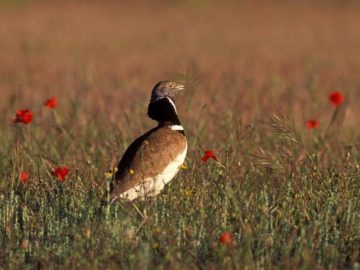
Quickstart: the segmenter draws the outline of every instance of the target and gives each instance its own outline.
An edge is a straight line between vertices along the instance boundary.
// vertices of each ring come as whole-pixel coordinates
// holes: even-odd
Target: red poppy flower
[[[18,123],[20,122],[24,124],[27,124],[31,122],[33,117],[33,115],[31,111],[27,109],[22,109],[24,110],[17,110],[16,112],[16,116],[14,122],[14,123]]]
[[[329,96],[329,99],[332,104],[337,107],[338,106],[342,104],[344,100],[344,96],[339,92],[335,91],[336,92],[332,92]]]
[[[54,97],[52,97],[49,99],[45,101],[44,106],[45,106],[52,109],[56,107],[57,105],[57,99],[54,95]]]
[[[20,180],[23,181],[21,182],[25,184],[28,180],[29,176],[29,173],[25,171],[23,171],[22,173],[21,171],[20,178]]]
[[[311,129],[318,128],[319,124],[320,123],[316,120],[308,120],[306,123],[306,127],[307,129]]]
[[[204,162],[205,162],[210,158],[215,159],[213,160],[217,161],[217,157],[216,156],[212,150],[207,150],[204,152],[204,156],[200,159]]]
[[[67,167],[59,167],[55,169],[52,173],[52,175],[57,177],[59,181],[63,182],[65,179],[65,178],[69,172],[69,168]]]
[[[220,243],[227,246],[231,246],[233,242],[232,235],[230,232],[224,232],[219,238],[219,243]]]

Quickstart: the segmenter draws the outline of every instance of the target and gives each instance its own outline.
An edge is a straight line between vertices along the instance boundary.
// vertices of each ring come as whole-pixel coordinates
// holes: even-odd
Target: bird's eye
[[[174,86],[175,85],[171,83],[167,86],[170,88],[173,88]]]

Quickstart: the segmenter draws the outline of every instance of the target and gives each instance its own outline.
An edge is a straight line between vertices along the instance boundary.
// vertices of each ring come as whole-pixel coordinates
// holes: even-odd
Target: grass
[[[6,268],[19,268],[142,269],[146,268],[257,269],[329,269],[360,269],[360,145],[358,108],[360,82],[358,78],[359,54],[358,3],[349,1],[345,4],[331,2],[253,5],[246,2],[239,4],[230,1],[222,4],[203,1],[194,6],[189,2],[151,6],[105,2],[50,4],[39,0],[24,4],[0,6],[0,53],[3,63],[0,67],[0,222],[0,266]],[[104,174],[116,164],[129,143],[137,136],[154,125],[145,115],[150,89],[159,80],[169,78],[185,82],[188,90],[177,100],[178,110],[190,143],[186,166],[155,200],[133,203],[124,202],[101,208],[101,198],[106,195],[108,180]],[[16,109],[29,108],[34,112],[34,121],[28,125],[12,124]],[[338,89],[345,95],[346,101],[337,111],[328,101],[328,93]],[[54,167],[64,165],[70,167],[70,173],[62,184],[50,174]],[[233,235],[233,245],[229,247],[219,244],[219,236],[227,231]],[[58,96],[59,106],[53,110],[43,107],[43,102],[52,95]],[[218,157],[218,163],[211,159],[205,163],[201,161],[203,150],[212,149]],[[306,130],[305,121],[311,117],[320,121],[319,129]],[[20,171],[29,171],[30,179],[24,185],[19,178]]]

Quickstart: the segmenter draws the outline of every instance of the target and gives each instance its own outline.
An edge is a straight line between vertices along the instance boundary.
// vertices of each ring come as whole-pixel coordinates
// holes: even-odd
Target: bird
[[[185,159],[188,147],[184,129],[179,119],[175,102],[175,98],[176,94],[184,90],[186,86],[169,80],[158,82],[153,88],[151,94],[150,102],[148,106],[147,115],[158,123],[156,127],[148,131],[144,134],[133,141],[123,155],[119,163],[113,180],[110,186],[110,203],[123,199],[130,201],[137,199],[144,200],[148,198],[154,197],[161,193],[167,183],[171,181],[178,172]]]

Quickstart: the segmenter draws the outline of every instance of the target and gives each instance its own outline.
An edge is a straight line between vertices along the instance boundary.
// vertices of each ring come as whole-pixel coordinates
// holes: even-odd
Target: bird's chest
[[[172,161],[171,161],[159,175],[155,176],[153,181],[160,187],[163,182],[164,186],[166,184],[176,175],[179,170],[180,166],[184,163],[187,151],[187,144],[186,146],[182,152]]]
[[[129,200],[133,200],[137,198],[145,199],[144,198],[158,195],[164,188],[166,184],[172,180],[179,170],[181,165],[184,163],[187,151],[187,144],[183,151],[164,168],[162,172],[155,176],[146,178],[134,187],[123,193],[122,193],[120,197],[125,198]]]

